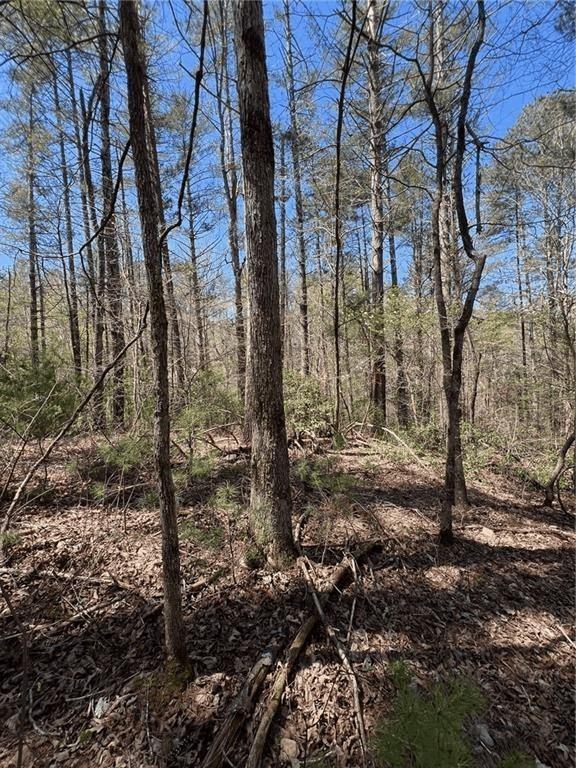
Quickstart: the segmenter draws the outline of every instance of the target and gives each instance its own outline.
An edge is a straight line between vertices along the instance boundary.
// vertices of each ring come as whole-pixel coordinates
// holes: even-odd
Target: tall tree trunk
[[[262,3],[258,0],[240,0],[235,6],[235,40],[242,154],[245,196],[245,217],[250,315],[250,346],[252,431],[251,482],[251,516],[253,533],[273,564],[280,566],[294,557],[294,546],[291,523],[291,498],[283,398],[276,227],[274,203],[274,154],[268,88]]]
[[[301,347],[301,374],[308,377],[310,370],[308,300],[306,248],[304,234],[304,208],[303,203],[300,146],[301,142],[297,113],[294,74],[292,33],[291,28],[289,0],[284,0],[284,12],[286,31],[286,70],[290,119],[290,125],[291,151],[293,166],[294,187],[296,216],[296,231],[298,247],[298,265],[300,280],[299,316],[302,336]]]
[[[34,142],[33,137],[35,125],[34,106],[36,95],[35,87],[31,86],[29,97],[29,118],[27,144],[28,210],[27,209],[28,225],[29,277],[29,320],[32,365],[37,367],[39,360],[39,315],[38,305],[39,277],[37,273],[38,245],[36,225],[36,211],[35,194],[36,180]]]
[[[280,191],[279,195],[280,213],[280,304],[281,334],[282,344],[284,350],[287,316],[288,294],[286,264],[286,204],[288,199],[286,187],[286,166],[285,157],[286,133],[281,133],[280,140]]]
[[[396,365],[396,407],[397,419],[400,426],[405,429],[410,425],[410,409],[408,385],[404,359],[404,347],[402,331],[402,307],[398,305],[393,313],[394,328],[393,349],[393,355]],[[391,278],[392,300],[398,304],[401,297],[401,291],[399,286],[396,251],[396,243],[394,229],[394,219],[392,209],[392,197],[387,158],[385,158],[384,167],[386,178],[386,198],[388,213],[388,219],[387,223]]]
[[[143,240],[143,251],[148,285],[156,404],[154,440],[162,529],[162,553],[164,592],[165,641],[168,654],[181,664],[186,662],[185,632],[182,613],[180,559],[175,495],[170,460],[170,414],[168,368],[168,327],[162,276],[163,257],[159,239],[160,216],[153,159],[148,141],[149,131],[148,121],[150,116],[145,102],[146,68],[136,4],[131,0],[119,0],[120,31],[127,77],[130,132]]]
[[[74,244],[70,197],[69,176],[61,111],[57,72],[55,68],[53,75],[53,89],[60,156],[60,168],[62,180],[66,237],[66,244],[68,252],[68,264],[69,326],[76,381],[79,385],[82,373],[82,362],[76,272],[74,253]]]
[[[183,392],[185,385],[185,369],[178,312],[170,254],[167,238],[162,241],[163,270],[166,289],[166,299],[172,342],[173,361],[175,365],[176,375],[177,393]],[[148,140],[153,161],[154,181],[158,202],[158,208],[160,219],[160,230],[164,229],[166,225],[164,206],[162,195],[159,162],[155,127],[151,101],[149,84],[146,80],[145,87],[145,101],[148,114]]]
[[[483,42],[486,22],[484,0],[477,0],[477,35],[469,51],[459,104],[456,127],[456,146],[454,152],[453,186],[459,233],[465,252],[473,266],[473,271],[463,305],[451,339],[451,322],[448,317],[443,279],[442,204],[445,194],[445,178],[449,154],[447,144],[449,132],[444,111],[437,101],[433,79],[421,73],[426,99],[434,126],[436,150],[436,186],[432,208],[432,235],[435,291],[440,329],[442,353],[444,391],[446,400],[448,427],[445,476],[445,491],[440,517],[440,542],[448,544],[453,541],[452,516],[454,507],[466,506],[468,502],[463,466],[460,426],[460,400],[462,380],[463,348],[465,333],[471,317],[486,259],[485,255],[476,252],[470,232],[464,199],[462,175],[466,144],[466,124],[473,76],[478,52]],[[434,49],[434,35],[432,35],[432,49]]]
[[[7,277],[8,284],[7,287],[7,301],[5,323],[5,332],[3,350],[3,362],[6,362],[9,353],[10,345],[10,323],[11,315],[12,293],[12,288],[13,280],[12,271],[8,268]]]
[[[104,229],[104,242],[106,255],[108,308],[111,318],[110,328],[111,336],[112,357],[116,358],[125,345],[122,299],[116,220],[112,207],[114,185],[113,181],[110,142],[110,68],[106,19],[106,4],[104,0],[99,0],[99,36],[98,41],[100,76],[101,159],[102,177],[102,196],[104,215],[111,215]],[[120,428],[124,427],[125,405],[124,362],[123,358],[114,369],[112,380],[112,412],[114,425]]]
[[[381,79],[381,66],[379,42],[379,34],[381,20],[377,0],[370,0],[368,7],[368,65],[369,113],[371,169],[371,254],[372,286],[371,291],[373,334],[373,359],[371,391],[371,400],[374,410],[374,421],[376,427],[385,425],[387,420],[386,399],[386,368],[384,324],[384,280],[383,257],[384,233],[384,197],[383,164],[384,141],[383,102]]]
[[[97,246],[97,261],[90,284],[94,302],[94,381],[99,382],[102,374],[104,357],[105,310],[104,306],[106,286],[106,268],[105,235],[101,230],[96,240]],[[99,231],[96,203],[96,197],[90,162],[89,147],[89,133],[92,116],[92,98],[87,106],[84,100],[83,90],[80,90],[80,103],[82,114],[82,163],[90,220],[93,232]],[[95,426],[102,429],[106,426],[106,418],[103,384],[100,384],[94,394],[93,401],[93,413]]]
[[[242,283],[243,265],[241,261],[238,228],[238,179],[234,143],[232,109],[228,55],[227,22],[227,13],[225,0],[219,0],[219,24],[221,55],[220,73],[216,72],[217,109],[219,121],[220,140],[219,144],[220,164],[228,212],[228,240],[232,270],[234,279],[235,325],[237,363],[236,367],[237,387],[241,399],[245,400],[247,415],[249,410],[249,399],[246,394],[247,359],[246,336]],[[245,431],[249,431],[249,416],[247,416]]]
[[[187,200],[189,224],[190,260],[190,270],[192,294],[193,308],[195,318],[196,332],[196,337],[198,356],[198,366],[202,371],[208,367],[207,348],[202,303],[202,293],[199,280],[196,247],[196,242],[194,226],[194,213],[190,182],[188,178],[187,183]]]

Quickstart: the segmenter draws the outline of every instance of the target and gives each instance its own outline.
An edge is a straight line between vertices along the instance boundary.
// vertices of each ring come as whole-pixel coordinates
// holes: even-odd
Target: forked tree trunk
[[[548,482],[545,487],[545,506],[551,506],[554,499],[554,487],[564,468],[567,454],[570,448],[575,441],[575,432],[571,432],[566,439],[559,452],[557,462]]]
[[[170,460],[170,419],[168,365],[168,326],[162,277],[162,251],[159,241],[160,216],[153,160],[147,138],[149,134],[148,113],[145,102],[146,68],[136,4],[131,0],[119,0],[120,34],[123,47],[127,79],[130,132],[143,241],[143,250],[148,286],[156,405],[154,439],[162,531],[162,557],[163,571],[165,638],[168,655],[183,665],[186,661],[186,646],[182,609],[180,559],[175,495]]]
[[[451,324],[448,315],[443,278],[443,258],[442,217],[446,172],[449,155],[447,143],[449,132],[444,111],[437,101],[433,79],[420,72],[426,100],[434,124],[436,153],[436,186],[432,208],[432,234],[435,292],[440,329],[443,370],[443,384],[447,410],[448,431],[447,440],[444,497],[440,514],[440,542],[448,544],[453,541],[452,519],[453,509],[467,505],[468,501],[463,464],[460,425],[461,420],[460,401],[462,381],[463,347],[466,329],[471,318],[485,263],[486,255],[476,252],[470,232],[464,199],[462,174],[466,145],[466,122],[477,55],[483,42],[486,22],[484,0],[477,0],[477,34],[468,56],[459,104],[456,127],[456,146],[454,152],[453,186],[459,234],[465,252],[473,266],[473,270],[460,315],[454,327],[452,341]],[[432,34],[432,48],[435,39]]]
[[[245,198],[245,217],[250,315],[250,341],[252,445],[251,464],[251,524],[256,540],[267,551],[269,559],[275,566],[280,567],[295,555],[291,521],[291,498],[283,397],[276,226],[274,203],[274,154],[269,102],[262,2],[258,0],[240,0],[235,6],[235,44]]]

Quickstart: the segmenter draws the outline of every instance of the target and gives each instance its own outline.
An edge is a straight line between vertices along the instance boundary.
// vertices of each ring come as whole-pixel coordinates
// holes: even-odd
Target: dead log
[[[271,725],[280,706],[283,694],[291,674],[294,670],[297,661],[311,634],[319,620],[318,612],[314,611],[301,626],[288,650],[285,663],[279,667],[272,685],[266,707],[263,713],[244,768],[260,768]],[[341,590],[347,577],[352,575],[349,558],[345,558],[338,567],[328,587],[318,595],[319,604],[323,610],[335,592]],[[379,542],[372,542],[359,548],[352,556],[356,560],[361,559],[379,546]]]
[[[202,764],[202,768],[220,768],[231,751],[241,728],[252,711],[265,679],[274,662],[275,654],[274,649],[268,649],[259,658],[250,671],[239,693],[235,698],[224,721],[217,734]]]

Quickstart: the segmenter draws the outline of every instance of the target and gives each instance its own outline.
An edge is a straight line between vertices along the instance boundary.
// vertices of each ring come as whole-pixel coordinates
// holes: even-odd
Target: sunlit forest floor
[[[314,610],[302,572],[296,565],[283,574],[245,566],[249,481],[246,455],[229,451],[234,443],[219,441],[214,458],[196,457],[190,478],[175,464],[191,677],[184,683],[163,666],[159,522],[151,466],[110,470],[98,458],[96,440],[72,439],[61,445],[34,490],[35,499],[22,509],[14,523],[8,567],[15,611],[28,628],[30,650],[24,766],[199,766],[248,671],[266,647],[287,648],[301,624]],[[356,568],[356,578],[326,607],[328,619],[345,645],[358,678],[369,740],[390,712],[397,694],[391,675],[392,662],[405,661],[417,690],[464,675],[478,685],[488,705],[467,728],[478,766],[497,766],[503,754],[518,748],[550,768],[573,765],[573,687],[574,531],[562,511],[541,507],[542,495],[525,484],[487,469],[471,489],[472,508],[456,520],[457,544],[439,551],[435,537],[441,485],[436,470],[373,441],[357,441],[338,453],[325,447],[310,456],[295,447],[292,451],[294,512],[303,551],[313,564],[316,584],[323,585],[347,551],[359,542],[381,542]],[[362,766],[363,762],[348,677],[323,627],[319,625],[302,653],[269,737],[266,766]],[[0,766],[16,765],[22,662],[18,627],[5,606],[0,609]],[[239,737],[226,765],[242,766],[270,686],[270,675],[254,712]]]

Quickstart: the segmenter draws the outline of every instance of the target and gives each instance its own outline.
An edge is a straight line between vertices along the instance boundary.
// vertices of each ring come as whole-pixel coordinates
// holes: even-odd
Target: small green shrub
[[[309,458],[300,460],[294,467],[294,473],[299,480],[317,490],[333,494],[349,494],[357,488],[357,479],[352,475],[341,472],[330,472],[332,462],[328,459],[320,459]]]
[[[175,427],[183,431],[191,452],[195,437],[200,431],[218,425],[238,421],[242,412],[242,408],[236,393],[231,392],[225,385],[222,378],[216,373],[212,371],[202,371],[197,374],[190,384],[186,397],[187,403],[180,411],[175,420]]]
[[[224,535],[223,529],[217,526],[207,529],[201,528],[191,521],[185,521],[180,525],[179,532],[181,541],[191,541],[200,546],[210,549],[218,550],[222,546]]]
[[[6,533],[0,533],[0,547],[1,547],[7,550],[16,546],[21,542],[21,536],[15,532],[9,531],[4,532]]]
[[[302,433],[317,434],[325,433],[330,428],[331,410],[331,404],[321,391],[318,382],[310,376],[305,377],[293,372],[287,372],[284,377],[284,399],[286,419],[289,430],[298,434]]]
[[[437,683],[425,694],[417,692],[411,685],[411,677],[406,665],[401,661],[392,667],[392,676],[398,692],[393,711],[389,719],[378,728],[373,743],[378,766],[389,768],[473,768],[478,765],[465,729],[467,719],[482,712],[487,706],[486,700],[477,686],[470,681],[463,679]],[[498,768],[532,768],[534,762],[523,753],[516,751],[503,756]]]
[[[230,482],[226,482],[218,487],[210,497],[209,504],[212,508],[216,509],[223,510],[234,516],[240,512],[241,506],[239,494],[239,490]]]
[[[77,392],[68,379],[58,375],[61,369],[60,360],[41,359],[35,367],[28,358],[23,356],[13,356],[8,358],[0,368],[0,409],[5,423],[10,425],[20,433],[27,431],[28,436],[34,438],[42,438],[56,431],[60,428],[73,412],[77,399]]]
[[[406,666],[400,662],[393,670],[393,678],[398,690],[393,712],[389,720],[379,729],[374,741],[374,746],[379,765],[394,768],[464,768],[474,765],[472,749],[464,737],[464,725],[466,718],[483,710],[487,704],[477,687],[465,680],[456,680],[449,683],[436,683],[426,696],[416,692],[410,687],[410,675]]]
[[[125,474],[151,464],[153,457],[153,451],[149,438],[143,435],[138,436],[126,435],[121,437],[113,443],[105,443],[98,447],[98,453],[100,457],[110,471],[116,471]]]
[[[193,455],[190,459],[187,465],[187,473],[189,477],[195,480],[205,480],[211,476],[215,466],[215,459],[213,455],[207,454],[203,455]]]

